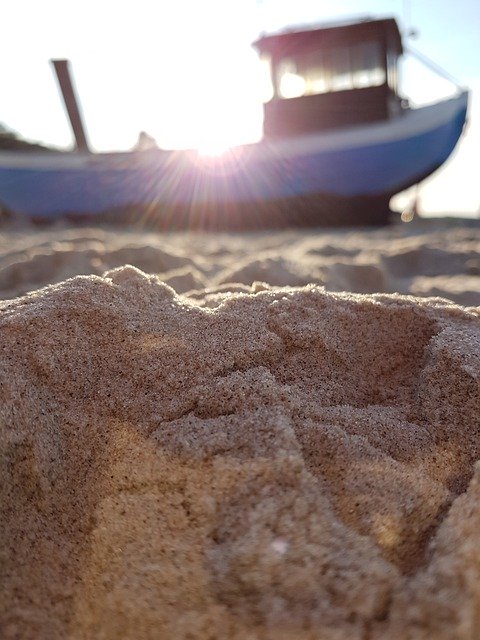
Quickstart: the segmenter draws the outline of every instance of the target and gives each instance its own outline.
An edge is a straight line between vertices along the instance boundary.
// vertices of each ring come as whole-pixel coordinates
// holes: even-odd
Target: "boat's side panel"
[[[290,184],[293,192],[311,193],[317,191],[332,191],[341,196],[374,195],[384,193],[394,194],[426,177],[447,160],[459,140],[465,121],[465,112],[460,112],[449,122],[437,128],[409,138],[351,149],[347,152],[339,150],[318,155],[314,155],[295,160],[297,178],[298,182]]]
[[[428,175],[448,158],[461,135],[466,115],[466,100],[452,110],[453,100],[447,119],[440,119],[431,126],[427,118],[412,114],[422,125],[409,132],[406,119],[403,134],[401,128],[392,135],[388,128],[371,128],[370,135],[362,129],[352,133],[349,139],[345,132],[327,139],[318,138],[319,145],[309,139],[295,147],[260,145],[245,148],[224,158],[207,160],[191,153],[163,153],[140,156],[123,155],[75,159],[75,165],[59,167],[42,168],[42,164],[29,168],[0,166],[0,201],[14,211],[40,216],[54,216],[66,213],[98,212],[136,204],[161,203],[186,206],[190,204],[231,202],[254,203],[323,193],[343,197],[378,196],[382,194],[394,194]]]

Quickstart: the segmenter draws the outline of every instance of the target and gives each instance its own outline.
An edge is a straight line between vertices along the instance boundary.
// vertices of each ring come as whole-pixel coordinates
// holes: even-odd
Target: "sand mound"
[[[461,274],[463,275],[429,277],[418,277],[413,279],[409,288],[412,294],[419,296],[431,297],[437,296],[447,298],[461,305],[470,306],[480,306],[480,279],[477,275],[473,276]]]
[[[274,286],[300,286],[312,283],[319,283],[319,278],[307,268],[299,261],[294,262],[285,259],[279,256],[266,256],[261,259],[255,260],[248,258],[243,264],[237,265],[233,269],[229,269],[222,271],[220,278],[216,278],[219,284],[232,283],[237,283],[249,285],[255,281],[259,281],[266,282]]]
[[[357,293],[386,292],[391,292],[390,282],[384,271],[377,264],[361,264],[343,263],[339,262],[329,266],[326,271],[327,275],[326,280],[328,289],[334,291],[349,291]]]
[[[382,262],[390,274],[397,277],[413,277],[417,275],[432,276],[436,276],[444,274],[452,274],[465,272],[466,264],[475,259],[476,252],[460,252],[432,247],[426,245],[415,249],[402,251],[382,256]]]
[[[77,236],[73,230],[64,231],[57,236],[43,241],[34,232],[30,237],[33,242],[28,242],[28,238],[18,242],[20,246],[0,252],[0,290],[5,298],[23,294],[35,288],[62,281],[76,275],[100,275],[108,269],[127,264],[134,264],[139,268],[148,272],[162,274],[166,280],[170,276],[175,277],[174,283],[179,285],[179,293],[203,284],[194,272],[187,279],[179,277],[179,271],[191,269],[195,271],[194,263],[191,259],[173,250],[166,251],[156,243],[148,244],[136,241],[128,234],[119,241],[114,234],[96,230],[77,230]]]
[[[1,638],[262,639],[322,639],[473,638],[477,632],[480,601],[480,468],[475,464],[480,455],[480,327],[479,314],[442,301],[376,295],[369,297],[328,293],[317,287],[272,290],[258,285],[258,293],[218,293],[207,309],[178,296],[157,278],[127,266],[100,277],[79,277],[0,306],[2,361],[0,372],[1,415],[0,620]]]

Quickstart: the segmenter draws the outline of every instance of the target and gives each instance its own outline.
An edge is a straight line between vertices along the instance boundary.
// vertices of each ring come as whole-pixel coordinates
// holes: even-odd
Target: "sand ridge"
[[[2,453],[0,539],[0,628],[4,638],[219,638],[286,639],[475,638],[480,602],[479,567],[480,349],[479,309],[465,309],[445,300],[329,292],[318,286],[276,288],[264,283],[181,296],[158,278],[127,265],[96,276],[80,276],[0,305],[1,370],[0,447]],[[219,262],[207,276],[220,284],[222,252],[217,244]],[[265,238],[268,253],[275,241]],[[177,259],[171,269],[185,268]]]

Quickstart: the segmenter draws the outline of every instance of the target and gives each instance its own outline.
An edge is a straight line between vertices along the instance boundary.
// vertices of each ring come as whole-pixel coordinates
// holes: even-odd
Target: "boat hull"
[[[202,156],[194,151],[171,151],[153,150],[145,152],[106,154],[51,154],[0,152],[0,200],[8,210],[34,217],[53,218],[64,215],[77,216],[118,211],[148,210],[169,219],[176,215],[187,218],[189,226],[202,226],[201,222],[207,215],[218,227],[224,211],[246,218],[256,217],[255,211],[269,210],[274,215],[288,210],[291,205],[309,212],[305,218],[321,221],[322,215],[340,219],[343,212],[354,218],[366,209],[388,212],[388,201],[391,196],[419,182],[432,173],[447,160],[461,136],[467,113],[468,93],[428,107],[409,110],[393,121],[354,127],[338,131],[237,147],[218,157]],[[280,219],[287,220],[283,212]]]

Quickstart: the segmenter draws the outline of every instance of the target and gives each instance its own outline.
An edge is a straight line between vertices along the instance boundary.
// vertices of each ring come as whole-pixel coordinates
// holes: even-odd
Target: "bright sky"
[[[459,212],[473,214],[480,210],[480,190],[475,169],[480,139],[480,71],[478,67],[478,34],[480,30],[480,2],[476,0],[338,0],[328,3],[315,0],[105,0],[7,0],[2,6],[2,36],[0,40],[0,58],[2,62],[2,99],[0,103],[0,121],[25,137],[67,147],[73,140],[48,60],[55,57],[70,59],[90,141],[96,150],[130,149],[135,143],[141,129],[149,132],[162,147],[210,147],[254,141],[261,137],[261,117],[262,73],[256,55],[249,44],[263,31],[274,31],[291,25],[310,24],[353,16],[397,16],[401,26],[415,27],[420,34],[412,44],[474,91],[468,132],[449,163],[421,188],[421,202],[424,212]],[[446,95],[452,88],[409,61],[403,65],[403,89],[418,105]]]

